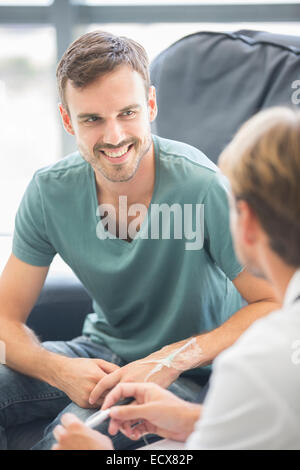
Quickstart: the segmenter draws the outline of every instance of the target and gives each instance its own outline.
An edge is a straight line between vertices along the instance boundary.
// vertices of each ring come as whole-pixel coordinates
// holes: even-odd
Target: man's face
[[[230,226],[235,252],[242,265],[246,266],[248,271],[255,276],[265,279],[267,279],[261,267],[257,249],[257,244],[253,243],[253,231],[251,219],[251,214],[249,211],[249,206],[243,201],[240,205],[240,201],[236,201],[231,193],[229,196],[230,214]]]
[[[128,66],[120,66],[115,70],[97,79],[89,85],[83,88],[74,88],[69,81],[66,87],[66,100],[68,104],[69,114],[61,107],[60,108],[65,128],[76,137],[78,148],[84,159],[92,166],[96,173],[100,173],[108,180],[115,182],[129,181],[135,174],[143,157],[149,152],[152,146],[150,123],[156,116],[156,108],[155,91],[153,87],[150,88],[148,101],[146,97],[144,82],[141,75]]]

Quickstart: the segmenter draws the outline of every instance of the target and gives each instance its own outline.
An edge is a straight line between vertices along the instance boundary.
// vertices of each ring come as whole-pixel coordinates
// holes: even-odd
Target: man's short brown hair
[[[59,93],[63,107],[68,110],[65,94],[65,90],[68,79],[74,87],[83,88],[88,85],[101,76],[112,71],[119,66],[124,65],[129,65],[143,77],[147,97],[150,85],[149,70],[149,62],[147,54],[145,50],[141,45],[134,41],[125,37],[119,37],[104,31],[95,31],[90,33],[85,34],[74,41],[68,48],[62,57],[58,65],[56,73]]]

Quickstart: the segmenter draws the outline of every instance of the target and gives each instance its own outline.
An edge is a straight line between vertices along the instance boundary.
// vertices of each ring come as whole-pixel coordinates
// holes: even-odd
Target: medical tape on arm
[[[160,359],[144,361],[141,363],[157,363],[154,367],[147,375],[144,380],[144,382],[147,382],[149,378],[164,367],[172,368],[181,371],[187,370],[184,366],[186,361],[196,356],[197,357],[202,354],[202,349],[197,345],[196,338],[192,338],[185,344],[179,348],[173,351],[167,357]]]
[[[149,378],[157,372],[161,370],[164,366],[169,368],[171,367],[178,370],[182,371],[186,369],[185,365],[187,360],[195,359],[199,357],[202,353],[202,349],[197,345],[196,338],[192,338],[185,344],[179,348],[175,350],[165,358],[154,360],[156,359],[140,362],[143,363],[156,363],[152,370],[148,373],[143,382],[147,382]],[[146,445],[149,445],[145,435],[142,435],[143,439]],[[141,424],[143,420],[140,420],[137,424]]]

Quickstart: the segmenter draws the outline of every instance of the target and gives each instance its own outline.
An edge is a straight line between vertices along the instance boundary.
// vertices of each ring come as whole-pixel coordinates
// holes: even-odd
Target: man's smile
[[[104,149],[106,150],[100,150],[101,154],[109,161],[115,164],[119,164],[122,163],[127,160],[128,156],[129,157],[134,146],[133,144],[128,144],[125,146],[112,150]]]

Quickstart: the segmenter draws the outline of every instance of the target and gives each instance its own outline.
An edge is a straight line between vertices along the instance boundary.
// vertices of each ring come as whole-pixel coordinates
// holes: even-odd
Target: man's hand
[[[52,450],[113,450],[113,446],[111,440],[107,437],[98,432],[93,430],[88,427],[74,415],[70,413],[68,413],[62,416],[61,421],[62,425],[55,426],[53,433],[57,441],[57,443],[52,446]]]
[[[83,408],[90,408],[92,407],[89,401],[89,397],[96,384],[102,379],[112,373],[118,370],[119,366],[101,359],[74,358],[60,357],[58,368],[55,381],[51,385],[55,386],[66,393],[73,402]]]
[[[102,410],[112,407],[110,414],[111,419],[108,430],[110,434],[115,435],[118,431],[122,431],[129,438],[135,440],[139,439],[143,435],[149,433],[159,434],[162,437],[180,441],[185,441],[193,430],[195,422],[199,419],[202,409],[201,405],[193,404],[180,399],[170,392],[153,383],[145,383],[141,384],[135,383],[123,383],[114,388],[106,397],[102,406]],[[131,405],[113,406],[117,401],[127,397],[134,397],[135,401]]]
[[[180,371],[171,367],[164,366],[150,377],[149,375],[158,364],[158,361],[164,357],[161,351],[150,355],[143,359],[132,362],[108,375],[100,379],[99,383],[94,388],[89,399],[89,403],[92,405],[96,403],[100,404],[99,399],[103,401],[104,396],[120,382],[145,382],[148,376],[150,381],[156,383],[165,388],[166,388],[180,376]]]

